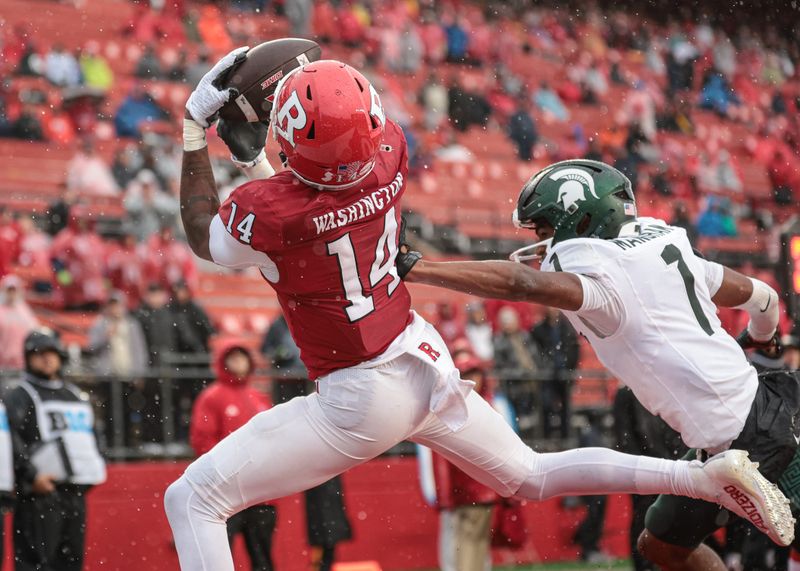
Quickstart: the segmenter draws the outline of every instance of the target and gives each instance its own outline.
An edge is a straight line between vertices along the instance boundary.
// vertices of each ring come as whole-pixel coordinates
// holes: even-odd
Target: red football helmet
[[[320,60],[297,68],[284,77],[275,90],[271,121],[274,136],[278,140],[288,166],[300,180],[322,190],[336,190],[351,187],[359,183],[372,171],[384,132],[385,116],[378,94],[362,74],[344,63],[333,60]]]

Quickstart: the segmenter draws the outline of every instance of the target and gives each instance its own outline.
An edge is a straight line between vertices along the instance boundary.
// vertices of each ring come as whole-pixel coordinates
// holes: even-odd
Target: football
[[[249,50],[242,62],[231,69],[219,82],[219,87],[235,87],[240,94],[220,109],[220,117],[229,120],[236,120],[252,122],[268,121],[272,106],[273,95],[278,83],[287,73],[303,64],[319,60],[321,55],[321,48],[315,41],[297,38],[286,38],[265,42]]]

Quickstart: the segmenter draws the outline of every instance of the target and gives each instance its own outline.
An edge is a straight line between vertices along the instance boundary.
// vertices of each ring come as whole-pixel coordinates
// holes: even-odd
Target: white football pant
[[[692,487],[687,463],[627,455],[601,448],[590,448],[540,455],[525,445],[498,413],[474,391],[462,396],[456,389],[449,394],[455,418],[462,417],[463,426],[455,431],[443,419],[449,412],[431,404],[448,370],[455,370],[444,343],[432,326],[426,324],[416,346],[427,342],[439,357],[429,363],[412,351],[374,368],[345,368],[318,379],[318,393],[293,400],[259,414],[189,466],[184,474],[166,490],[165,505],[183,571],[234,571],[226,530],[226,519],[249,506],[293,494],[321,484],[336,475],[377,456],[403,440],[415,441],[440,453],[470,475],[505,496],[517,495],[534,501],[561,495],[590,495],[614,493],[687,493]]]

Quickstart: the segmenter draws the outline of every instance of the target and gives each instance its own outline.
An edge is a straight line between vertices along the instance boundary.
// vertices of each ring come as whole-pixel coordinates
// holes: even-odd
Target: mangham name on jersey
[[[313,217],[318,235],[333,229],[341,227],[363,219],[385,209],[402,188],[403,184],[403,175],[399,171],[394,179],[389,185],[380,188],[368,195],[363,197],[346,207],[327,212],[320,216]]]
[[[623,250],[627,250],[636,246],[647,242],[672,232],[675,228],[668,227],[651,226],[642,231],[639,236],[628,238],[621,238],[612,240],[610,241]]]

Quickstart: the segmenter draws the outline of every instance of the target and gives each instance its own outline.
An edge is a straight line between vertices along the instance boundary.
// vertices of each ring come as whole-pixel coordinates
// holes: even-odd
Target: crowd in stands
[[[110,40],[87,39],[81,47],[50,43],[29,24],[0,27],[0,137],[46,142],[74,150],[58,198],[38,217],[0,207],[0,310],[9,326],[0,331],[0,354],[37,323],[11,273],[14,266],[40,270],[31,293],[45,295],[51,308],[100,312],[83,352],[96,371],[128,375],[158,364],[157,354],[205,352],[214,327],[193,298],[199,279],[194,259],[181,237],[177,193],[180,157],[177,121],[187,93],[218,57],[238,45],[257,45],[268,22],[284,21],[283,33],[316,38],[327,56],[341,58],[364,70],[379,88],[387,114],[401,124],[408,138],[412,175],[451,162],[481,162],[482,157],[465,144],[475,132],[503,133],[516,151],[508,160],[546,162],[579,156],[610,162],[631,177],[643,210],[686,228],[693,236],[736,237],[747,218],[764,230],[796,210],[800,200],[800,87],[796,65],[800,54],[796,38],[756,33],[745,26],[724,30],[700,19],[688,25],[669,18],[664,24],[626,13],[588,8],[579,12],[503,2],[363,1],[239,0],[228,5],[182,1],[134,3],[131,21]],[[571,330],[555,313],[534,321],[513,307],[491,309],[475,303],[462,311],[446,304],[439,308],[438,328],[451,347],[467,347],[506,379],[544,378],[537,397],[546,408],[541,425],[544,436],[568,429],[569,374],[577,365],[577,343]],[[87,199],[119,199],[124,219],[110,232],[85,207]],[[768,175],[772,196],[752,194],[741,160],[754,162]],[[214,170],[222,187],[238,182],[225,157],[217,157]],[[513,401],[519,410],[534,409],[529,392]],[[669,209],[646,208],[654,196]],[[0,368],[14,366],[0,356]]]
[[[693,215],[703,211],[706,195],[731,196],[729,211],[734,221],[775,206],[795,206],[800,200],[800,84],[797,80],[798,42],[775,33],[759,35],[744,25],[729,33],[702,20],[689,24],[670,19],[664,25],[622,12],[604,13],[591,6],[579,14],[550,8],[517,7],[514,3],[410,2],[346,2],[287,0],[282,3],[239,1],[227,12],[215,4],[137,2],[131,23],[119,35],[137,44],[137,61],[126,77],[117,77],[107,61],[107,51],[94,40],[72,51],[59,44],[45,45],[33,27],[7,27],[2,38],[3,70],[8,78],[0,92],[0,135],[68,143],[93,134],[106,117],[79,95],[125,93],[113,111],[114,134],[124,138],[141,138],[143,126],[169,122],[182,103],[155,97],[147,87],[148,81],[195,84],[216,58],[236,45],[258,43],[259,18],[273,18],[275,9],[288,19],[291,33],[318,39],[332,56],[343,57],[376,78],[389,114],[405,128],[410,143],[412,166],[427,166],[454,142],[454,135],[476,126],[508,133],[521,160],[549,161],[585,155],[612,163],[628,174],[638,191],[687,202]],[[743,155],[767,171],[773,192],[772,201],[750,195],[740,161]],[[59,89],[14,89],[19,77],[40,76]],[[704,110],[718,116],[717,126],[740,126],[734,141],[721,129],[695,119]],[[529,54],[548,64],[540,69],[521,69],[518,58]],[[93,190],[108,194],[114,187],[105,175]],[[171,162],[169,152],[155,163]],[[736,235],[734,223],[724,235]]]

